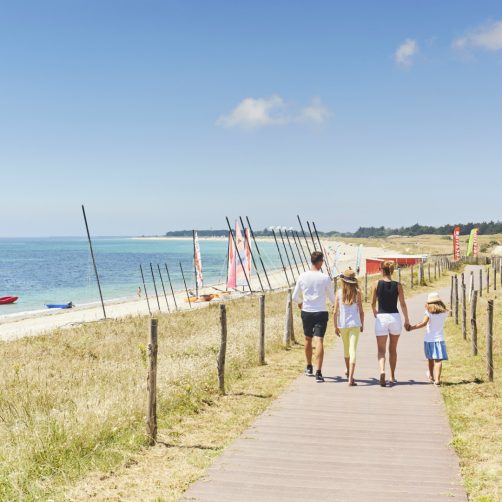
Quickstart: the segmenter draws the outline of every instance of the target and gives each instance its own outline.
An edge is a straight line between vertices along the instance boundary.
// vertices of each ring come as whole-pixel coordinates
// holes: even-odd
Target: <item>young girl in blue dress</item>
[[[437,386],[441,384],[442,361],[448,360],[444,332],[444,324],[448,316],[448,311],[446,306],[437,292],[429,293],[427,301],[425,316],[421,323],[409,326],[409,331],[419,329],[426,326],[426,332],[424,338],[424,349],[425,355],[428,360],[428,377],[430,382]]]

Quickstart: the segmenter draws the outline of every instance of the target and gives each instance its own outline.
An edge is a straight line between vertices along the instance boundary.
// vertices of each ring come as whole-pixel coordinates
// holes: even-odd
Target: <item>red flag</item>
[[[459,261],[460,259],[460,227],[458,226],[454,228],[453,235],[453,247],[454,261]]]
[[[229,233],[228,250],[228,260],[227,283],[227,288],[236,288],[236,259],[235,246],[233,238],[231,233]]]

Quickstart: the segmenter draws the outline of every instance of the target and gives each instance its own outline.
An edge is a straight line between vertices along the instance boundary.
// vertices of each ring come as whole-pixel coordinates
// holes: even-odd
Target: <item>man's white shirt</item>
[[[326,300],[328,299],[332,306],[335,302],[335,298],[333,286],[329,277],[320,271],[308,271],[300,274],[295,287],[293,295],[293,301],[298,304],[302,303],[302,311],[309,312],[320,312],[327,311]]]

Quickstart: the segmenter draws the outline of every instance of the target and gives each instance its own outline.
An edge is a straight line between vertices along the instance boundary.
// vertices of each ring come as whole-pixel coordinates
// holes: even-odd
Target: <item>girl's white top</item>
[[[339,307],[338,324],[337,323],[338,328],[345,328],[360,327],[362,323],[361,322],[358,304],[356,302],[352,304],[344,304],[343,301],[342,291],[341,288],[338,292]]]
[[[429,321],[426,327],[426,331],[424,339],[425,342],[441,342],[445,341],[444,332],[444,324],[448,316],[448,313],[444,313],[432,314],[426,310],[426,316],[429,317]]]

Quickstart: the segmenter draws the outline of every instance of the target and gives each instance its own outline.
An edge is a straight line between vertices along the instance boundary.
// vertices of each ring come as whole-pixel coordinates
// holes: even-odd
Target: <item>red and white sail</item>
[[[228,261],[227,286],[229,288],[235,288],[239,286],[247,286],[251,276],[251,260],[250,237],[249,230],[245,229],[245,238],[238,223],[236,223],[235,234],[235,241],[230,233],[229,238]]]
[[[194,260],[196,276],[196,283],[198,288],[203,288],[203,277],[201,257],[199,242],[197,231],[194,234]]]
[[[227,288],[232,289],[236,288],[237,283],[236,282],[236,264],[237,256],[236,258],[235,246],[233,237],[231,233],[229,233],[228,250],[228,257],[227,280]]]

